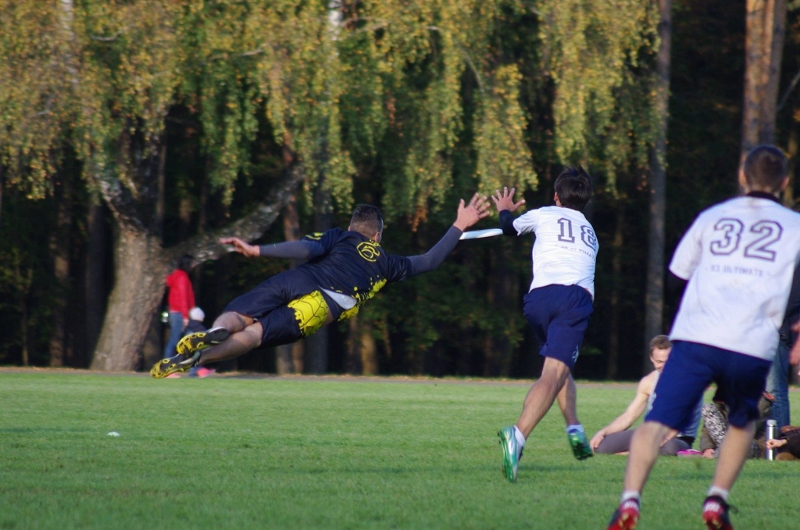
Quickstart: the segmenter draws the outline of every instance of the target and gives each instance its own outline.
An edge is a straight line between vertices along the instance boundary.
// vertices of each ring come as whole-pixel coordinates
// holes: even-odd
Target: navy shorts
[[[234,299],[225,307],[224,312],[233,312],[253,318],[261,324],[263,329],[261,346],[268,347],[292,343],[312,334],[321,328],[327,319],[329,308],[333,310],[335,319],[340,308],[321,292],[317,284],[305,274],[291,269],[266,280],[249,292]]]
[[[738,428],[744,428],[749,422],[759,418],[758,403],[764,389],[771,362],[763,359],[707,345],[692,342],[676,340],[654,391],[655,397],[652,408],[645,418],[646,421],[656,421],[679,431],[687,431],[692,420],[693,412],[707,387],[712,381],[717,384],[717,397],[729,407],[729,423]]]
[[[523,313],[532,327],[540,344],[540,355],[560,360],[572,370],[576,362],[593,307],[592,297],[586,289],[573,285],[549,285],[531,290],[524,298]]]

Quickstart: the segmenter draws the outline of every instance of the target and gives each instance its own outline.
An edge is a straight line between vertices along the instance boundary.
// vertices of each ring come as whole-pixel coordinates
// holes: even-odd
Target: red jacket
[[[180,312],[187,320],[189,312],[195,305],[195,300],[192,285],[187,273],[180,269],[176,269],[166,278],[166,283],[169,290],[168,297],[168,306],[170,312]]]

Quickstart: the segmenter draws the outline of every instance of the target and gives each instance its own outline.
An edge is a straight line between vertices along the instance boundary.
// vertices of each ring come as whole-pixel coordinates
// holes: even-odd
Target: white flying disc
[[[460,238],[462,240],[484,238],[498,236],[503,234],[502,229],[498,228],[493,228],[491,229],[476,230],[463,232]]]

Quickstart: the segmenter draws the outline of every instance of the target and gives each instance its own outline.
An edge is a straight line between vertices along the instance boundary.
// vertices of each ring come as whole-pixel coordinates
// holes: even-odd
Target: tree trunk
[[[327,327],[323,327],[316,333],[305,340],[305,346],[306,358],[309,372],[319,374],[327,372],[329,359],[328,350],[328,339],[329,335]],[[315,220],[313,228],[317,231],[326,231],[332,227],[332,213],[331,198],[326,181],[326,176],[324,171],[317,176],[317,182],[314,191]],[[328,34],[331,41],[337,40],[341,29],[342,17],[342,5],[341,0],[328,0]],[[328,132],[325,128],[319,140],[319,149],[318,156],[321,162],[319,166],[324,168],[329,156],[328,148],[329,140]],[[332,45],[330,50],[336,50]]]
[[[366,323],[362,324],[359,321],[359,316],[357,315],[350,318],[347,322],[348,332],[347,332],[345,360],[344,365],[344,372],[350,374],[358,374],[363,373],[363,369],[361,361],[361,356],[362,346],[361,337],[362,327],[366,327]]]
[[[510,266],[512,259],[507,245],[503,244],[498,252],[490,253],[490,273],[488,277],[487,304],[493,308],[504,308],[513,307],[517,301],[515,300],[517,291],[517,276]],[[482,372],[487,377],[510,376],[513,353],[508,337],[504,335],[498,336],[493,333],[486,336],[485,343],[485,360]],[[466,367],[462,367],[461,373],[474,373],[475,367]]]
[[[160,146],[156,181],[157,191],[155,202],[155,218],[152,227],[153,233],[163,242],[164,224],[166,209],[166,175],[165,171],[166,165],[167,145],[165,139],[167,134],[163,134]],[[142,361],[145,366],[149,366],[157,362],[162,358],[165,345],[165,327],[161,320],[160,305],[153,314],[142,349]],[[197,284],[196,278],[197,268],[193,271],[193,286]],[[196,300],[199,294],[195,288],[194,293]],[[201,203],[200,208],[204,208],[204,203]]]
[[[0,166],[0,224],[2,221],[2,207],[3,199],[5,168],[1,163]]]
[[[21,342],[21,358],[23,366],[30,366],[29,332],[30,324],[30,302],[29,298],[33,277],[33,266],[24,267],[22,256],[16,255],[15,268],[19,298],[19,304],[21,316],[20,322]]]
[[[776,109],[786,22],[787,0],[746,0],[746,55],[741,158],[742,162],[748,152],[757,145],[774,142]]]
[[[670,77],[671,65],[671,41],[672,33],[671,18],[672,0],[658,0],[660,19],[658,27],[660,42],[657,60],[657,74],[655,92],[655,105],[659,120],[659,125],[655,141],[651,153],[651,169],[649,183],[649,193],[648,262],[647,266],[645,312],[645,332],[643,352],[648,352],[647,344],[653,336],[664,333],[663,324],[664,297],[665,251],[666,174],[667,138],[669,115]],[[643,358],[643,374],[650,370],[649,356],[645,354]]]
[[[624,205],[624,201],[621,197],[617,202],[614,237],[612,244],[612,288],[609,303],[609,355],[606,375],[606,379],[616,379],[618,375],[618,367],[620,355],[620,340],[621,328],[620,323],[621,301],[621,292],[623,288],[623,273],[622,269],[624,245],[624,227],[626,218]]]
[[[115,242],[114,263],[115,283],[109,299],[108,308],[91,367],[96,370],[116,371],[137,369],[141,360],[142,346],[154,314],[163,295],[164,279],[169,272],[171,262],[164,259],[158,238],[139,231],[120,227]]]
[[[57,183],[54,199],[56,210],[56,225],[50,234],[49,251],[52,258],[53,275],[57,283],[57,287],[51,297],[53,331],[49,342],[50,366],[55,367],[64,366],[66,358],[67,338],[67,320],[69,308],[68,300],[71,289],[70,275],[71,217],[73,204],[72,197],[72,178],[67,175]]]
[[[289,344],[276,347],[276,372],[280,375],[295,373],[302,373],[303,367],[303,355],[304,343],[302,341]],[[299,213],[298,213],[296,196],[292,195],[289,201],[286,205],[283,212],[284,241],[296,241],[300,239]],[[290,260],[290,267],[293,269],[297,267],[297,260]]]
[[[360,328],[360,340],[361,356],[360,354],[362,373],[364,375],[379,375],[379,365],[377,351],[377,344],[373,335],[373,328],[372,323],[364,323]]]
[[[305,347],[306,359],[309,373],[320,374],[327,372],[328,366],[328,327],[322,327],[318,332],[305,339]],[[320,177],[320,182],[314,193],[315,213],[315,231],[325,231],[331,228],[332,224],[331,203],[331,198],[329,192],[324,189],[324,180]]]
[[[95,349],[102,327],[106,301],[106,287],[108,283],[106,275],[106,260],[108,244],[107,230],[103,205],[93,203],[89,208],[87,219],[87,249],[84,269],[86,309],[85,322],[85,348],[84,357],[81,361],[81,366],[87,366],[91,360],[91,354]]]
[[[793,191],[796,178],[795,177],[795,173],[797,165],[795,161],[797,156],[800,151],[800,145],[798,145],[798,130],[796,126],[790,129],[786,152],[789,160],[789,184],[783,194],[783,204],[790,208],[794,208],[795,200]]]

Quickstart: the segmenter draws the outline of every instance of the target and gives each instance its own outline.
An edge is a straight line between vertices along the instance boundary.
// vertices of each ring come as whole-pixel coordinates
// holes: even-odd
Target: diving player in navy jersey
[[[436,269],[454,248],[464,230],[489,215],[487,198],[475,194],[467,205],[460,200],[456,220],[439,242],[423,255],[406,257],[389,254],[380,245],[383,229],[383,218],[379,209],[370,205],[359,205],[354,210],[348,230],[334,229],[306,236],[302,240],[255,247],[235,237],[220,239],[221,243],[233,245],[236,251],[246,256],[302,259],[309,260],[295,269],[283,272],[268,279],[249,292],[232,300],[208,331],[187,335],[176,345],[178,355],[161,361],[151,368],[151,375],[160,379],[172,373],[185,371],[194,366],[238,357],[259,346],[275,346],[295,342],[316,332],[324,325],[349,318],[358,313],[359,308],[387,284],[400,281]]]

